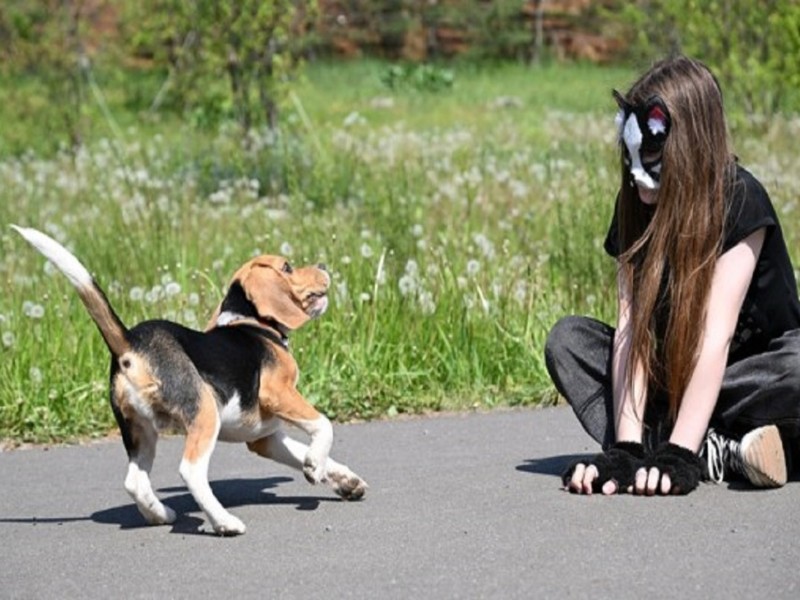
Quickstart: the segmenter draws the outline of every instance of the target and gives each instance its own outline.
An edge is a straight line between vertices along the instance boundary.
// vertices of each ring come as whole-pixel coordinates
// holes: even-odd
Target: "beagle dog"
[[[177,514],[155,496],[149,477],[155,454],[158,431],[165,427],[177,427],[186,432],[185,443],[179,474],[218,535],[244,534],[245,524],[221,505],[208,484],[208,465],[217,440],[246,443],[250,451],[302,471],[309,483],[327,482],[343,500],[361,499],[367,487],[365,481],[329,456],[333,439],[331,423],[297,392],[298,367],[288,348],[287,334],[326,311],[330,278],[323,264],[294,269],[285,258],[263,255],[246,262],[233,276],[226,294],[204,332],[197,331],[166,320],[148,320],[128,329],[114,311],[102,290],[79,260],[52,238],[34,229],[11,226],[70,279],[111,352],[110,401],[130,461],[124,486],[149,524],[165,524],[174,522]],[[284,421],[297,426],[309,435],[309,445],[293,440],[281,428]]]

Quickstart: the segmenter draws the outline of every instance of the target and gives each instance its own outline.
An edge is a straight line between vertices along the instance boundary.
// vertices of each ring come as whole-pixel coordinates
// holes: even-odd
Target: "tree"
[[[675,52],[682,52],[704,61],[714,70],[726,91],[739,100],[747,112],[768,114],[781,109],[800,110],[800,99],[797,94],[800,84],[800,4],[795,0],[678,0],[640,0],[624,7],[623,12],[631,26],[632,51],[640,56],[656,57]]]
[[[316,3],[310,0],[144,0],[138,3],[129,3],[125,19],[125,29],[136,52],[148,56],[169,74],[162,92],[154,103],[154,109],[160,105],[163,95],[171,95],[174,103],[182,105],[204,118],[212,121],[222,116],[234,116],[245,131],[261,123],[275,129],[278,124],[279,107],[302,63],[302,35],[307,25],[316,16]],[[224,88],[218,84],[221,80],[228,82]]]
[[[85,44],[87,25],[98,12],[103,10],[105,3],[100,1],[70,0],[5,0],[0,7],[0,54],[5,73],[34,79],[43,85],[49,101],[48,106],[58,113],[58,117],[73,147],[82,144],[85,125],[86,86],[91,63]]]

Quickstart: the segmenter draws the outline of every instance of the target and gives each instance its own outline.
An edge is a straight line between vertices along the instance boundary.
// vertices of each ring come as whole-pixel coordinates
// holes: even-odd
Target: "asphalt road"
[[[565,407],[442,416],[336,426],[333,456],[364,477],[371,486],[362,502],[342,502],[325,487],[309,485],[300,474],[249,454],[242,445],[219,444],[211,465],[212,487],[222,503],[247,524],[247,534],[234,538],[215,537],[177,474],[182,438],[162,439],[153,475],[154,489],[181,515],[173,526],[146,527],[122,486],[127,459],[119,441],[105,441],[82,446],[22,449],[0,453],[0,598],[459,598],[798,598],[800,594],[800,483],[793,481],[780,490],[754,491],[738,486],[704,484],[688,497],[574,496],[560,490],[559,473],[572,458],[598,451]]]

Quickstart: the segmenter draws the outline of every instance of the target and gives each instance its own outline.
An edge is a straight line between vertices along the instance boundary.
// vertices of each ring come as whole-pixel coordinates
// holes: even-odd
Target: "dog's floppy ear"
[[[247,271],[241,274],[239,280],[247,298],[251,302],[262,319],[271,319],[291,330],[298,329],[310,320],[310,316],[303,310],[301,299],[295,293],[286,277],[282,276],[270,263],[258,261],[252,261]]]

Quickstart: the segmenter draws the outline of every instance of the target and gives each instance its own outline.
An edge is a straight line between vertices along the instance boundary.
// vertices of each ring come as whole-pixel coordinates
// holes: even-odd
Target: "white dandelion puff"
[[[474,259],[468,261],[466,269],[469,277],[475,277],[480,270],[481,266],[480,262]]]
[[[436,309],[436,304],[434,300],[433,295],[430,291],[424,290],[419,293],[418,299],[421,311],[425,315],[430,315],[434,313]]]
[[[282,255],[287,257],[292,256],[293,252],[293,248],[289,242],[283,242],[280,247],[280,252]]]
[[[137,301],[137,302],[142,300],[144,296],[144,290],[140,287],[136,286],[131,288],[129,292],[129,298],[133,301]]]
[[[15,343],[15,335],[10,331],[5,331],[2,335],[2,342],[4,347],[9,348],[13,347]]]
[[[44,316],[45,310],[43,306],[39,304],[29,301],[25,301],[23,304],[23,314],[28,317],[34,319],[40,319]]]
[[[31,382],[38,386],[42,382],[43,378],[42,372],[39,368],[34,366],[29,369],[29,377]]]
[[[404,274],[406,275],[401,276],[398,283],[399,290],[401,295],[405,297],[413,294],[416,290],[416,282],[415,278],[408,274]]]
[[[181,285],[176,282],[172,281],[165,286],[165,290],[166,296],[171,297],[179,294],[181,290]]]

